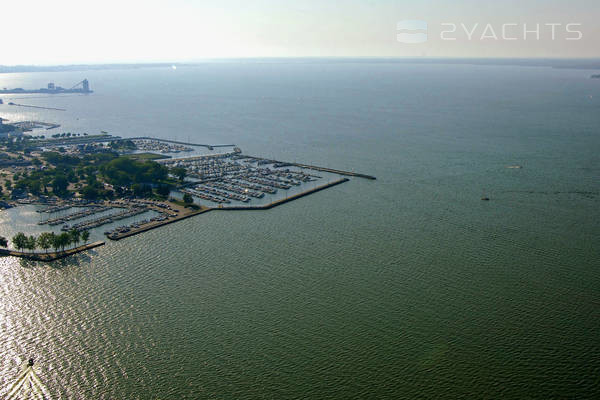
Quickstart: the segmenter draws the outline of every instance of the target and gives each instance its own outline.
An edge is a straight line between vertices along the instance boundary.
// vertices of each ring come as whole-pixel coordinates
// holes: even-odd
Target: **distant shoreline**
[[[154,68],[170,68],[174,65],[178,67],[192,67],[216,63],[341,63],[428,64],[476,65],[505,66],[520,66],[543,67],[566,69],[582,69],[587,70],[596,69],[600,70],[600,58],[469,58],[423,57],[384,57],[286,57],[219,58],[200,60],[192,62],[150,63],[73,64],[69,65],[16,65],[12,66],[0,65],[0,73],[49,72],[59,72],[97,70]]]

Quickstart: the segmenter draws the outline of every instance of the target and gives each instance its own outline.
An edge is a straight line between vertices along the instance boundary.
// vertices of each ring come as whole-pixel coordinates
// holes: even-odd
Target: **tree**
[[[13,235],[12,241],[13,245],[20,251],[26,247],[27,243],[27,237],[24,233],[20,232],[18,232],[14,237]]]
[[[81,238],[80,232],[76,229],[72,229],[69,233],[70,239],[72,244],[78,245],[80,241],[80,236]]]
[[[69,183],[67,179],[64,175],[57,175],[54,179],[52,183],[53,192],[58,195],[62,195],[66,194],[67,190],[68,184]]]
[[[99,195],[99,191],[98,190],[95,186],[91,185],[86,185],[80,192],[85,199],[93,200],[97,199]]]
[[[38,195],[41,193],[42,189],[41,182],[38,180],[31,180],[27,182],[27,186],[29,190],[29,192],[33,194],[34,195]]]
[[[26,247],[30,252],[32,252],[36,249],[37,245],[37,241],[35,236],[32,235],[28,237],[27,236],[25,248]]]
[[[188,204],[194,203],[193,202],[193,198],[189,193],[185,193],[183,196],[183,201]]]
[[[156,189],[156,193],[161,196],[166,197],[170,194],[170,187],[167,185],[159,185]]]
[[[53,233],[47,232],[43,232],[45,233],[41,233],[37,240],[38,247],[48,252],[48,250],[52,245]]]
[[[85,242],[83,243],[87,244],[90,234],[88,230],[81,232],[81,239]]]
[[[58,236],[58,241],[61,248],[61,251],[64,252],[65,247],[71,244],[72,239],[70,234],[66,232],[64,232],[59,235]]]
[[[55,252],[58,252],[58,250],[61,246],[59,235],[57,235],[53,232],[51,232],[51,244]]]
[[[181,167],[171,168],[170,172],[175,176],[182,182],[183,182],[186,175],[186,169]]]
[[[139,184],[137,183],[132,185],[132,187],[131,187],[133,191],[135,196],[140,197],[145,197],[151,194],[152,190],[151,186],[144,184]]]
[[[8,241],[5,237],[1,236],[0,237],[0,247],[7,248],[8,246]]]

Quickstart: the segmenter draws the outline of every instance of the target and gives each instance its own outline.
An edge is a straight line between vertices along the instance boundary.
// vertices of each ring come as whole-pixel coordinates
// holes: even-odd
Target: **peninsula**
[[[246,155],[236,145],[208,145],[149,138],[121,138],[104,133],[99,135],[73,134],[69,132],[50,137],[8,134],[0,137],[0,206],[6,208],[35,203],[40,219],[37,223],[49,230],[36,236],[18,232],[10,241],[16,250],[2,250],[0,254],[47,261],[64,257],[105,244],[97,240],[91,245],[86,244],[91,232],[95,237],[102,236],[112,240],[119,240],[184,219],[211,211],[267,210],[348,181],[352,177],[374,180],[374,176],[299,163],[294,163]],[[0,247],[8,248],[9,239],[0,237]],[[13,132],[20,127],[6,125],[2,127]],[[55,249],[53,253],[47,253],[50,247]],[[85,244],[79,247],[82,237]]]

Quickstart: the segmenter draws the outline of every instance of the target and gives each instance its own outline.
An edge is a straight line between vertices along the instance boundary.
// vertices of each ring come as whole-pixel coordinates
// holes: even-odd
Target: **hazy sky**
[[[135,62],[175,62],[196,61],[205,58],[238,57],[364,56],[493,57],[600,57],[600,0],[362,0],[331,1],[321,0],[164,0],[2,0],[0,11],[0,65]],[[416,44],[401,43],[397,40],[399,20],[425,20],[428,24],[428,41]]]

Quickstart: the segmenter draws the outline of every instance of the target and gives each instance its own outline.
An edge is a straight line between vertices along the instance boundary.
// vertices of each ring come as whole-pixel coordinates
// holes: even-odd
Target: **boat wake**
[[[6,400],[23,400],[27,399],[36,400],[50,400],[51,398],[47,389],[41,382],[36,373],[36,369],[33,364],[33,360],[29,360],[29,362],[24,365],[21,372],[7,394]]]

